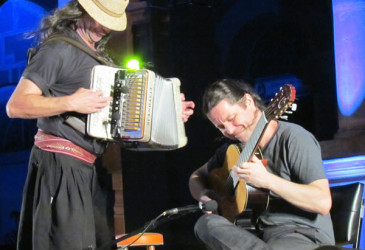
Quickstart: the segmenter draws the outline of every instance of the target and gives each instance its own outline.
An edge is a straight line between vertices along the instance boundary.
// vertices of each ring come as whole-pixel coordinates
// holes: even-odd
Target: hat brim
[[[113,15],[102,10],[93,2],[95,1],[85,0],[78,0],[78,1],[88,14],[96,21],[105,27],[111,30],[118,31],[122,31],[126,29],[127,23],[127,17],[125,11],[123,13],[119,14],[113,13]],[[128,1],[126,1],[125,7],[128,5]]]

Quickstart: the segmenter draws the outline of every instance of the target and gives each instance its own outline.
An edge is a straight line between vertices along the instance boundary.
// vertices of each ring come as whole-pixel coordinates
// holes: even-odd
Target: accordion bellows
[[[87,132],[90,136],[106,140],[117,141],[122,141],[127,147],[138,150],[170,150],[180,148],[186,145],[187,139],[185,132],[184,123],[182,119],[182,105],[180,93],[180,81],[176,78],[164,78],[150,70],[145,69],[137,70],[131,70],[101,65],[93,67],[91,81],[91,89],[98,90],[102,90],[104,96],[113,96],[113,102],[102,110],[96,113],[89,114],[87,121]]]

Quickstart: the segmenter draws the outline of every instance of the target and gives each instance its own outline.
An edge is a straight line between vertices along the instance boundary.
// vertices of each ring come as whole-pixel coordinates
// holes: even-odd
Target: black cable
[[[167,222],[181,217],[191,212],[186,212],[184,213],[176,214],[168,216],[164,218],[163,217],[167,214],[163,213],[162,213],[154,219],[148,222],[145,226],[133,231],[132,232],[112,241],[105,244],[99,248],[95,249],[96,250],[102,250],[109,246],[114,245],[115,245],[119,242],[129,238],[135,235],[140,234],[133,242],[122,248],[126,248],[128,247],[138,240],[139,238],[143,236],[143,234],[147,232],[148,230],[156,228],[158,226],[163,224]]]
[[[147,232],[147,230],[153,229],[160,225],[172,220],[179,218],[187,214],[195,212],[200,211],[196,205],[186,206],[181,208],[177,208],[170,210],[165,211],[152,220],[145,224],[146,225],[132,232],[112,241],[107,243],[96,249],[90,249],[93,250],[102,250],[108,246],[115,245],[119,242],[138,234],[140,234],[134,241],[123,248],[127,248],[135,242]],[[206,203],[205,203],[203,207],[198,207],[204,211],[213,211],[217,209],[217,205],[216,201],[212,200]],[[173,214],[169,214],[169,212],[173,212]]]

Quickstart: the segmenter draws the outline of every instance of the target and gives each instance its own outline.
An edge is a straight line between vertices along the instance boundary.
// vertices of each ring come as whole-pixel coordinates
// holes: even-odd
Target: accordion
[[[135,70],[131,70],[101,65],[93,67],[91,78],[91,89],[103,91],[103,96],[112,96],[114,100],[100,111],[88,115],[86,128],[87,134],[95,138],[113,141],[120,141],[128,148],[138,150],[171,150],[183,147],[187,142],[182,114],[182,105],[180,93],[180,81],[176,78],[163,78],[152,71],[147,69]]]

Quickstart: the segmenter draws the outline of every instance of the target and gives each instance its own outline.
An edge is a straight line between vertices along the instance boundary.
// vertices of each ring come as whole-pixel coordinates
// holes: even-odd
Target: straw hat
[[[80,4],[92,18],[102,25],[112,30],[119,31],[125,30],[127,21],[125,10],[130,0],[77,0]]]

